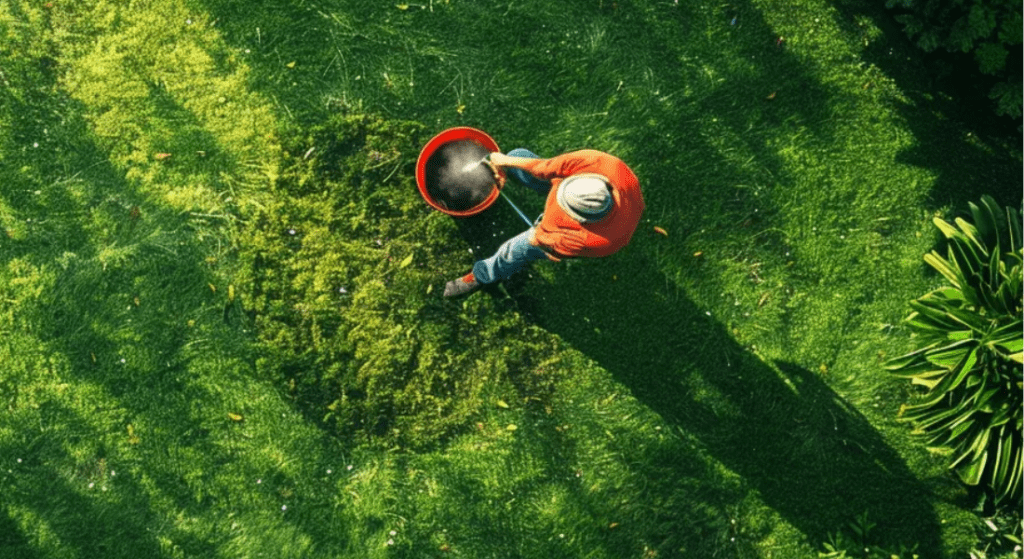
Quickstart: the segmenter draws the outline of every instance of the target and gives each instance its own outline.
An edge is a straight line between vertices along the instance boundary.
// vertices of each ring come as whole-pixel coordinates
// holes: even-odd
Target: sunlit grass
[[[936,124],[917,87],[867,58],[876,43],[913,57],[875,23],[880,14],[820,3],[528,2],[499,5],[439,0],[420,5],[330,1],[316,3],[199,1],[153,3],[9,3],[0,8],[0,181],[0,361],[0,557],[815,557],[827,535],[868,510],[884,544],[920,544],[926,556],[960,556],[972,545],[973,502],[894,418],[908,388],[881,374],[880,360],[905,349],[904,304],[934,284],[919,259],[936,241],[929,220],[965,202],[948,183],[976,176],[986,190],[1019,201],[1019,161],[951,124]],[[458,224],[421,204],[409,175],[419,147],[432,133],[455,124],[482,127],[506,149],[524,146],[546,155],[588,146],[618,154],[641,175],[649,208],[631,246],[614,258],[543,265],[497,291],[455,303],[439,300],[440,286],[521,226],[501,202],[481,218]],[[508,194],[530,214],[541,211],[541,199],[512,185]]]

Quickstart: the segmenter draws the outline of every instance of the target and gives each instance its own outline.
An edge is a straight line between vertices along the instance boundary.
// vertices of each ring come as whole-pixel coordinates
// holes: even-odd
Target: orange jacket
[[[628,244],[638,224],[645,206],[642,197],[638,179],[625,163],[613,156],[596,150],[579,150],[548,159],[536,159],[518,166],[538,178],[552,181],[552,187],[547,198],[543,217],[535,230],[534,243],[562,257],[600,257],[612,254]],[[599,222],[582,224],[573,219],[557,204],[557,189],[563,179],[579,173],[596,173],[608,178],[611,186],[614,205],[609,214]]]

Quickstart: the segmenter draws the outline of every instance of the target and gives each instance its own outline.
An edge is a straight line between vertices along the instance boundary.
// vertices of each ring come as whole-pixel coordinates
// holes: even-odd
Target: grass
[[[502,4],[434,0],[426,3],[188,1],[115,3],[98,0],[70,5],[14,1],[0,7],[0,225],[0,301],[3,371],[0,375],[0,557],[816,557],[830,536],[867,511],[880,546],[916,545],[922,557],[962,557],[975,543],[976,501],[895,417],[912,390],[882,373],[880,362],[907,349],[906,302],[938,283],[920,259],[938,240],[929,218],[957,214],[984,192],[1018,206],[1020,147],[936,84],[883,13],[850,2],[529,2]],[[412,169],[419,147],[435,132],[455,124],[481,127],[507,149],[524,145],[545,156],[587,146],[618,154],[641,176],[648,210],[631,246],[613,258],[536,267],[502,287],[456,303],[439,299],[440,286],[522,226],[502,202],[476,219],[456,221],[428,209],[413,189]],[[540,212],[541,201],[512,186],[509,195],[529,213]]]

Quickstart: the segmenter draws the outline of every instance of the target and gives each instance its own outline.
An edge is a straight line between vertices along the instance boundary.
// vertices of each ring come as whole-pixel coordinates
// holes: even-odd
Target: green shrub
[[[1024,523],[1020,510],[1011,509],[996,512],[991,518],[978,518],[976,530],[978,541],[969,554],[970,559],[986,559],[1017,558],[1021,556],[1024,533]]]
[[[947,259],[932,251],[924,259],[950,283],[910,303],[913,313],[906,319],[916,338],[918,350],[887,362],[887,369],[927,389],[920,402],[904,407],[902,414],[934,446],[953,449],[951,466],[965,483],[990,488],[997,502],[1020,502],[1022,465],[1022,269],[1021,226],[1018,212],[1012,208],[1000,209],[991,197],[985,196],[979,206],[970,203],[974,224],[956,218],[956,227],[938,218],[933,220],[948,240]]]
[[[1023,21],[1021,3],[1015,0],[887,0],[887,7],[906,10],[895,17],[902,24],[907,34],[927,53],[942,48],[949,52],[972,53],[981,73],[996,77],[997,81],[988,95],[996,101],[996,113],[1014,118],[1020,117],[1022,100],[1021,59]]]
[[[868,512],[860,514],[842,530],[830,534],[827,542],[823,544],[824,550],[817,553],[820,559],[919,559],[920,555],[916,552],[917,546],[908,547],[901,545],[894,549],[879,545],[872,531],[877,525],[868,519]]]

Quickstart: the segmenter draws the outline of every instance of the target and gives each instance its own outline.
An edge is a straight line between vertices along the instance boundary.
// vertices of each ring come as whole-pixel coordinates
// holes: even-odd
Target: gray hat
[[[606,177],[598,174],[587,173],[570,176],[560,183],[556,199],[560,207],[575,220],[581,223],[586,223],[598,221],[606,216],[612,208],[613,202],[611,191]]]

